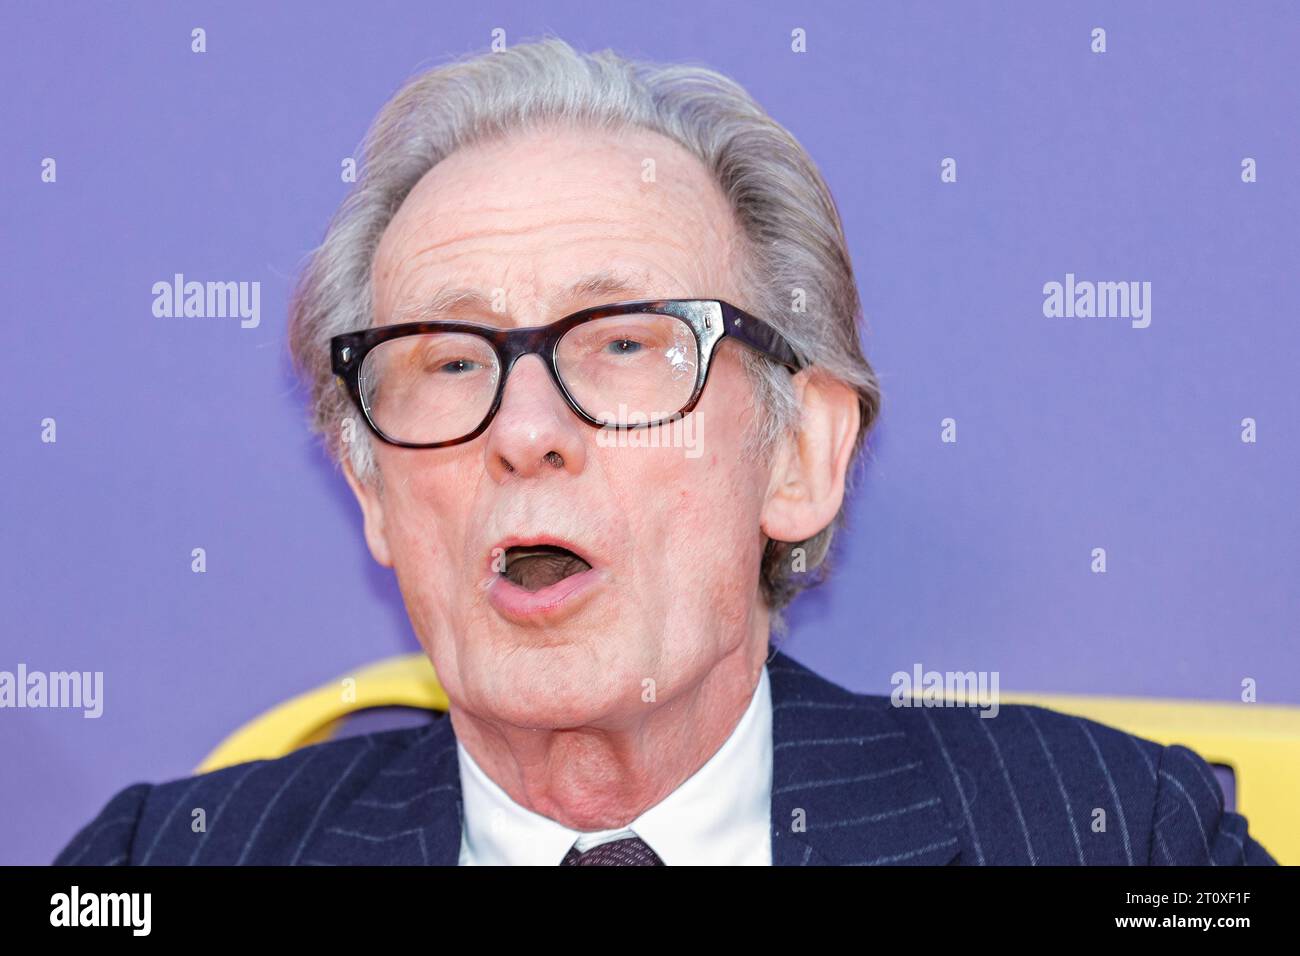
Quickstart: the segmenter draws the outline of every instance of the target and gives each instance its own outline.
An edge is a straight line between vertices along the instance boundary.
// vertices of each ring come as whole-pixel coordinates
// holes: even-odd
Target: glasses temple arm
[[[727,335],[732,336],[771,359],[785,365],[793,371],[797,371],[805,365],[784,336],[770,324],[726,303],[722,303],[722,311]]]

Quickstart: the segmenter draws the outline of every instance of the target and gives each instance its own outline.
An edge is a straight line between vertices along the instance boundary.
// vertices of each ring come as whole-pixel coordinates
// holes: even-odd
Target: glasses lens
[[[491,406],[499,377],[499,362],[493,348],[480,337],[456,333],[435,333],[400,337],[382,343],[369,352],[360,371],[361,393],[368,413],[378,429],[393,440],[415,444],[431,444],[458,439],[475,431],[486,417]]]
[[[673,417],[686,405],[694,391],[699,361],[697,340],[689,324],[673,316],[644,313],[637,313],[601,318],[575,326],[559,342],[555,359],[561,379],[576,403],[590,416],[605,424],[623,426],[654,423]]]

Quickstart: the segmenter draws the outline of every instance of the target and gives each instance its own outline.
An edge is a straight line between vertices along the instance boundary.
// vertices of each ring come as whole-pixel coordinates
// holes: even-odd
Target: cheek
[[[611,489],[628,505],[623,506],[628,541],[654,544],[636,548],[639,576],[669,585],[662,593],[673,594],[675,602],[695,603],[689,596],[698,595],[705,603],[721,598],[720,591],[734,587],[748,599],[747,570],[758,561],[761,538],[759,525],[764,484],[761,464],[744,460],[741,436],[731,433],[735,420],[726,427],[706,414],[695,448],[602,448]]]
[[[765,461],[746,454],[753,418],[753,391],[748,377],[734,355],[723,353],[714,369],[707,390],[696,412],[704,417],[698,429],[700,456],[685,462],[691,475],[680,487],[686,491],[678,506],[700,531],[693,544],[701,552],[700,565],[711,568],[709,585],[721,601],[725,592],[734,595],[736,602],[749,606],[762,549],[761,516],[769,476]]]
[[[664,640],[671,656],[706,661],[727,649],[727,643],[749,633],[746,623],[755,606],[759,564],[761,558],[760,499],[748,477],[748,465],[732,455],[709,449],[699,459],[678,463],[681,474],[671,488],[665,531],[657,538],[664,544],[654,550],[663,564],[660,573],[669,586],[660,593],[671,596],[668,606],[663,609]]]
[[[456,460],[432,461],[427,457],[422,461],[410,461],[410,457],[421,452],[396,450],[397,454],[381,462],[387,488],[385,499],[385,531],[399,575],[411,581],[443,581],[466,560],[457,543],[463,544],[464,510],[468,495],[464,467]],[[462,489],[459,495],[451,493],[453,489]]]

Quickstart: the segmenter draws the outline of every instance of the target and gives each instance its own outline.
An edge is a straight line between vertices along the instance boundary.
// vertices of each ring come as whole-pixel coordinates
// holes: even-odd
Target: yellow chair
[[[1161,699],[1039,694],[1001,694],[999,702],[1031,704],[1087,718],[1163,744],[1181,744],[1196,752],[1210,763],[1226,766],[1233,772],[1235,789],[1234,809],[1247,817],[1250,833],[1280,864],[1300,865],[1300,707]]]
[[[401,706],[443,711],[448,709],[449,701],[426,655],[422,651],[381,660],[280,704],[245,724],[227,737],[206,757],[195,771],[201,773],[248,761],[281,757],[299,748],[330,739],[344,717],[354,712],[372,708]]]
[[[1236,810],[1248,817],[1251,833],[1281,864],[1300,865],[1300,708],[1172,700],[1039,694],[1003,694],[999,702],[1034,704],[1098,721],[1164,744],[1183,744],[1211,762],[1229,767],[1235,775]],[[280,757],[298,748],[329,739],[347,714],[370,708],[399,706],[446,711],[449,701],[426,655],[420,652],[385,659],[282,703],[239,728],[218,745],[197,768],[198,773],[253,760]]]

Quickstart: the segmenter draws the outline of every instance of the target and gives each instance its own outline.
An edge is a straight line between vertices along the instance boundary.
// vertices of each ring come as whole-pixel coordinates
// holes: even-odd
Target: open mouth
[[[551,545],[510,546],[505,552],[505,569],[501,575],[524,590],[535,592],[551,586],[569,577],[590,570],[592,566],[580,556],[567,548]]]

